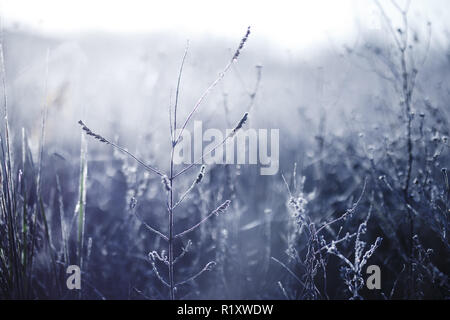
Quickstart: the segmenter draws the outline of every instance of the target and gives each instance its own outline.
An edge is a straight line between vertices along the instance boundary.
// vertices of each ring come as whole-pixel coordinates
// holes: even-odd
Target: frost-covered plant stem
[[[368,260],[374,253],[377,248],[381,245],[382,239],[381,237],[377,237],[374,243],[370,247],[369,249],[364,252],[367,244],[361,240],[361,236],[367,232],[367,224],[371,214],[371,206],[369,212],[364,222],[360,224],[356,235],[354,251],[354,259],[352,263],[344,254],[342,254],[336,246],[337,242],[333,241],[327,245],[327,252],[336,256],[346,264],[341,269],[341,275],[347,286],[349,291],[352,295],[350,299],[354,300],[357,299],[363,299],[358,292],[364,284],[364,280],[362,276],[362,268],[366,265]]]
[[[225,68],[201,96],[185,120],[177,136],[177,115],[180,87],[182,71],[187,53],[188,47],[186,47],[179,72],[178,77],[175,101],[172,121],[172,106],[169,110],[169,121],[171,144],[169,171],[168,175],[154,167],[147,164],[125,149],[111,142],[102,136],[93,132],[80,120],[79,123],[86,134],[92,136],[101,142],[108,144],[129,156],[135,160],[147,170],[161,176],[161,181],[167,195],[168,227],[168,236],[145,223],[138,215],[136,215],[147,229],[168,242],[168,257],[163,251],[160,255],[156,250],[149,253],[149,259],[156,277],[169,289],[169,296],[171,300],[175,299],[177,286],[185,284],[195,279],[205,272],[211,270],[215,264],[214,260],[209,262],[197,273],[187,279],[177,283],[175,282],[174,273],[174,263],[185,255],[187,248],[176,258],[174,256],[174,243],[175,239],[179,238],[195,230],[213,216],[226,211],[230,205],[230,200],[225,201],[198,223],[177,234],[174,234],[174,210],[186,197],[189,192],[204,178],[205,168],[203,165],[196,178],[188,189],[179,196],[179,200],[175,203],[174,182],[176,178],[187,172],[194,164],[187,166],[176,174],[174,168],[174,157],[175,149],[180,140],[183,131],[196,111],[209,93],[225,75],[232,65],[237,59],[250,33],[250,27],[249,27],[238,48]],[[213,152],[217,148],[224,144],[230,139],[234,138],[238,130],[240,130],[248,117],[247,111],[228,136],[214,148],[205,154],[194,163],[198,163]],[[168,267],[168,282],[162,277],[156,265],[155,260],[162,262]]]
[[[168,210],[169,216],[169,234],[168,245],[169,251],[168,249],[169,255],[169,275],[170,295],[170,299],[173,300],[175,299],[174,275],[174,271],[173,242],[174,238],[173,237],[173,230],[174,226],[173,215],[173,171],[174,165],[173,161],[174,153],[174,144],[172,144],[171,156],[170,165],[170,176],[169,180],[170,184],[169,199],[169,206]]]
[[[412,50],[413,44],[410,38],[410,33],[414,33],[410,26],[408,17],[410,9],[411,1],[406,1],[403,7],[395,1],[390,1],[400,15],[402,20],[402,26],[399,28],[395,28],[393,23],[378,0],[374,0],[380,12],[382,18],[394,42],[394,47],[397,52],[400,60],[392,66],[390,70],[393,76],[395,81],[400,86],[396,89],[401,98],[401,103],[404,108],[405,124],[406,128],[406,164],[404,169],[405,173],[402,187],[403,195],[409,230],[407,231],[409,251],[408,264],[409,282],[409,292],[410,296],[414,296],[415,288],[413,270],[414,248],[413,237],[415,233],[415,214],[412,209],[410,195],[412,172],[414,162],[413,149],[412,126],[414,115],[412,106],[413,102],[413,96],[416,86],[416,81],[420,67],[424,65],[430,48],[431,28],[431,23],[427,23],[428,31],[428,43],[423,57],[420,62],[416,64]]]

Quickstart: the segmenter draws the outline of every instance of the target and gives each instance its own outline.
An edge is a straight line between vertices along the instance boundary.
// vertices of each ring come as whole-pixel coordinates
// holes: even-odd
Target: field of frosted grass
[[[197,166],[170,184],[171,131],[178,76],[187,41],[174,35],[133,36],[83,35],[67,39],[46,37],[12,29],[5,30],[2,44],[6,101],[1,114],[8,113],[7,120],[2,120],[0,248],[0,298],[5,299],[418,299],[449,299],[449,290],[449,141],[450,100],[448,43],[429,42],[426,22],[420,32],[411,36],[394,29],[395,40],[367,31],[357,43],[339,48],[326,47],[295,54],[276,50],[269,43],[252,42],[251,33],[237,60],[201,104],[194,117],[208,127],[222,129],[274,128],[280,130],[280,169],[275,176],[261,176],[259,165],[227,165]],[[190,40],[180,84],[177,115],[179,128],[206,88],[214,81],[233,56],[241,39],[232,42],[210,38]],[[66,283],[68,265],[81,265],[81,290],[68,290]],[[380,266],[381,289],[369,290],[366,286],[368,265]],[[157,174],[114,146],[118,145],[165,174]],[[173,205],[188,190],[183,202],[171,212],[168,199],[173,192]],[[171,227],[175,236],[203,221],[191,232],[168,241]],[[238,122],[247,110],[249,114],[245,122]]]

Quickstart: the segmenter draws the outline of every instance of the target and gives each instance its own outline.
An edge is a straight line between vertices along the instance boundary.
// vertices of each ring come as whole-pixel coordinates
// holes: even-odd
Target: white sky
[[[288,0],[256,1],[232,0],[219,1],[207,0],[161,0],[157,1],[129,0],[0,0],[0,8],[4,26],[8,26],[15,22],[41,32],[58,33],[87,31],[132,32],[174,31],[187,38],[197,34],[207,33],[226,37],[238,38],[242,35],[248,25],[251,25],[255,36],[263,37],[280,45],[293,48],[309,46],[325,41],[330,37],[338,39],[352,34],[356,28],[356,17],[361,17],[359,23],[376,29],[379,18],[372,1],[368,0]],[[413,7],[433,20],[442,10],[442,5],[447,8],[450,6],[446,0],[413,0]],[[387,0],[379,0],[383,3]]]

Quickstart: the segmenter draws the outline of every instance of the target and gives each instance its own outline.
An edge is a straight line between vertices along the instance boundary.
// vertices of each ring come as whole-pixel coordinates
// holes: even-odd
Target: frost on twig
[[[198,273],[187,279],[178,283],[177,283],[175,287],[182,285],[194,280],[200,276],[205,272],[208,271],[212,271],[212,269],[216,266],[216,262],[214,261],[210,261],[205,265],[203,269],[198,272]]]
[[[95,139],[100,141],[100,142],[108,144],[131,157],[149,171],[151,171],[158,175],[163,176],[163,174],[157,169],[151,166],[146,164],[141,160],[131,153],[125,149],[112,142],[108,140],[102,136],[93,132],[92,130],[88,128],[82,120],[79,120],[78,123],[86,133],[86,134],[94,137]]]
[[[170,285],[163,279],[158,270],[156,265],[155,260],[158,259],[163,258],[157,254],[154,253],[157,251],[152,251],[154,252],[150,252],[148,256],[150,264],[152,265],[152,268],[156,276],[160,281],[165,286],[170,288]]]
[[[139,216],[137,212],[135,212],[135,215],[138,220],[150,231],[154,233],[165,240],[168,241],[168,237],[161,232],[157,230],[148,224]]]
[[[183,193],[178,201],[172,208],[173,209],[174,209],[183,202],[186,197],[194,188],[197,185],[203,180],[205,174],[206,166],[204,165],[203,164],[196,178],[188,189]]]
[[[352,294],[351,299],[363,299],[359,294],[359,290],[363,287],[364,281],[362,274],[362,268],[366,265],[368,260],[374,253],[377,248],[381,245],[382,239],[381,237],[377,237],[375,241],[368,250],[364,251],[366,247],[367,243],[361,240],[361,236],[367,232],[367,223],[370,216],[370,212],[363,223],[361,223],[356,234],[354,253],[354,259],[352,263],[344,254],[342,254],[336,246],[337,242],[333,241],[328,245],[326,246],[327,252],[336,256],[346,264],[341,269],[341,276],[344,280],[349,290]]]
[[[190,240],[189,239],[185,247],[182,248],[182,252],[174,259],[173,263],[176,264],[179,260],[185,256],[185,255],[189,250],[192,245],[192,241]]]
[[[224,213],[225,213],[229,206],[231,202],[230,200],[227,200],[219,206],[198,223],[190,228],[176,235],[175,238],[178,238],[183,236],[193,231],[210,218],[214,215],[218,216],[219,214]]]

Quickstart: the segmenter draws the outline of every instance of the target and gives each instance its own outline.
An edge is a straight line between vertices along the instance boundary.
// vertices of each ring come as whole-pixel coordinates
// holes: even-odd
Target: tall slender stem
[[[173,239],[174,241],[173,232],[174,225],[173,216],[173,175],[174,169],[173,171],[174,164],[173,160],[174,154],[174,150],[175,146],[172,144],[171,152],[170,165],[170,175],[169,182],[170,180],[169,201],[169,205],[168,209],[169,213],[169,239],[168,243],[169,267],[169,275],[170,295],[170,299],[173,300],[175,299],[174,286],[174,268],[173,245]]]
[[[412,82],[410,86],[410,79],[414,77],[413,71],[409,72],[407,64],[407,55],[406,51],[408,47],[408,29],[407,8],[402,11],[399,7],[403,20],[403,34],[402,32],[403,45],[398,49],[400,50],[402,77],[402,91],[405,109],[405,115],[407,120],[406,125],[407,153],[407,157],[406,172],[404,186],[404,199],[408,216],[409,224],[409,267],[410,289],[410,297],[414,297],[415,288],[415,284],[413,267],[414,243],[413,245],[414,227],[414,220],[413,213],[410,209],[409,204],[409,193],[413,162],[413,146],[411,133],[412,129],[412,118],[411,109],[413,89]]]

